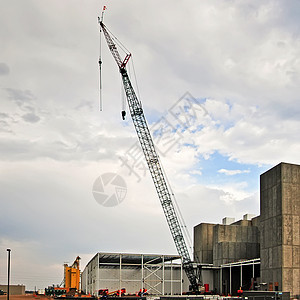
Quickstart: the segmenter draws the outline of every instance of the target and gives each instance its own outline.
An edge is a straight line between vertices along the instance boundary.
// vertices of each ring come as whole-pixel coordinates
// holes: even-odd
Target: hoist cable
[[[106,29],[110,34],[113,41],[114,39],[114,42],[118,45],[121,50],[127,54],[131,53],[130,52],[121,42],[116,36],[114,36],[112,32],[106,27]]]
[[[102,111],[103,109],[102,91],[102,30],[100,25],[99,45],[99,111]]]
[[[139,99],[141,99],[138,85],[136,74],[134,65],[133,56],[131,56],[131,60],[134,76],[135,82],[137,90],[138,98],[140,105],[142,106],[141,100]]]
[[[192,242],[191,236],[187,227],[180,209],[176,198],[174,193],[167,176],[163,166],[163,164],[161,164],[161,167],[165,177],[167,185],[168,185],[172,199],[176,209],[179,221],[180,224],[183,232],[187,240],[188,247],[189,247],[192,254],[193,254]],[[159,159],[160,161],[160,158]]]

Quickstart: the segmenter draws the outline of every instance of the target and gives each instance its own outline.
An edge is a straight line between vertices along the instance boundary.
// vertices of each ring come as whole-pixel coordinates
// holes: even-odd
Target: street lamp
[[[7,249],[8,253],[8,278],[7,293],[7,300],[9,300],[10,288],[10,261],[11,253],[11,249]]]

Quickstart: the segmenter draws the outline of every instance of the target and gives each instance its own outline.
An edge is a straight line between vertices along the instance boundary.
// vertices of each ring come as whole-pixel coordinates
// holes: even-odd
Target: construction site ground
[[[168,299],[173,300],[224,300],[234,300],[243,299],[239,297],[227,297],[214,295],[206,296],[201,295],[203,296],[198,295],[198,296],[193,295],[187,296],[188,295],[182,296],[177,295],[179,296],[163,296],[161,299],[160,296],[149,296],[140,298],[140,299],[155,300],[161,300],[159,299],[166,300]],[[38,295],[27,294],[25,295],[9,295],[9,300],[48,300],[52,300],[55,298],[50,296]],[[111,297],[107,299],[117,299],[115,300],[127,298],[126,299],[126,300],[131,297]],[[7,296],[5,295],[0,295],[0,300],[7,300]]]
[[[46,300],[49,299],[53,299],[52,297],[48,297],[43,295],[39,295],[27,294],[25,295],[11,295],[9,296],[9,300],[33,300],[42,299]],[[7,300],[7,295],[0,295],[0,300]]]

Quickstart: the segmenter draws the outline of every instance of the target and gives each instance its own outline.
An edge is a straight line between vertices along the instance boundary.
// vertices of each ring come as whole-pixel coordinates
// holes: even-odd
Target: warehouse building
[[[181,262],[181,257],[177,255],[159,255],[112,253],[97,253],[87,265],[82,273],[82,290],[93,295],[97,295],[99,290],[106,289],[110,292],[116,291],[125,288],[127,293],[136,295],[141,290],[146,289],[148,293],[161,295],[172,294],[182,294],[182,292],[188,290],[188,280],[183,280],[184,274]]]
[[[175,255],[135,254],[117,253],[97,253],[89,262],[82,273],[81,278],[82,289],[85,293],[89,293],[96,296],[100,290],[108,289],[109,293],[125,288],[127,294],[135,295],[141,290],[146,289],[149,294],[162,295],[181,295],[189,290],[189,281],[182,267],[182,263],[181,256]],[[209,264],[202,264],[202,277],[205,281],[208,287],[213,285],[213,266]]]

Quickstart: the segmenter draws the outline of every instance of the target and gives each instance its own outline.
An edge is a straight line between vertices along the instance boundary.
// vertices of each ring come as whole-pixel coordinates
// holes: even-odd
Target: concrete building
[[[246,220],[244,216],[243,220],[235,222],[230,225],[210,224],[202,223],[194,227],[194,260],[198,261],[202,264],[211,264],[213,267],[211,271],[213,272],[213,284],[210,284],[211,289],[221,294],[235,294],[241,286],[245,289],[249,289],[254,278],[259,277],[259,261],[260,253],[259,240],[258,217],[251,220]],[[207,283],[203,277],[203,284]],[[227,224],[228,218],[225,219]]]
[[[194,245],[195,261],[199,261],[203,263],[213,264],[215,266],[219,266],[223,264],[244,260],[252,259],[260,257],[259,237],[258,218],[255,218],[251,220],[243,220],[227,225],[202,223],[194,227]]]
[[[9,295],[25,295],[25,285],[9,285],[10,291]],[[0,285],[0,290],[2,290],[7,293],[7,285]]]
[[[260,225],[261,237],[260,241],[261,255],[261,279],[269,285],[269,289],[274,290],[290,291],[291,295],[300,296],[300,166],[286,163],[281,163],[260,176],[260,205],[261,209],[260,220]]]
[[[214,280],[213,285],[217,292],[234,294],[239,286],[245,289],[261,284],[261,288],[271,290],[277,290],[288,292],[294,297],[300,297],[300,165],[281,163],[260,176],[260,216],[254,218],[250,215],[245,215],[242,220],[236,222],[231,218],[224,218],[222,224],[212,224],[202,223],[194,227],[194,247],[195,259],[202,264],[212,264],[214,268]]]

